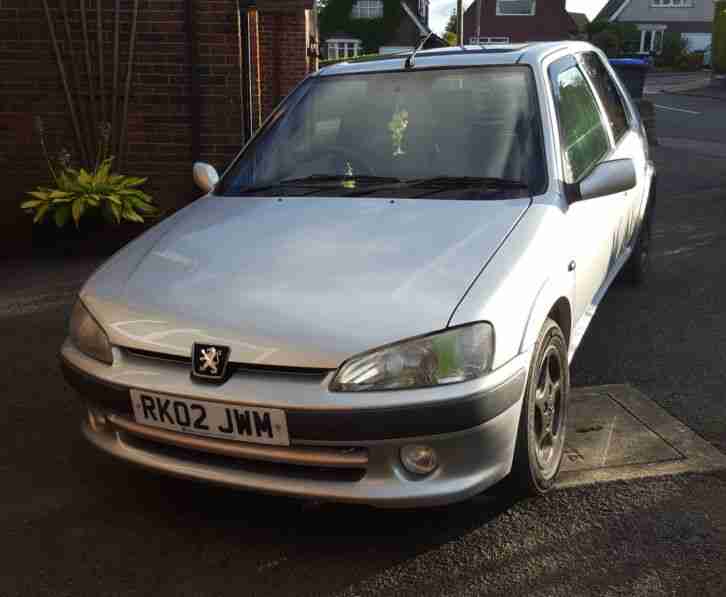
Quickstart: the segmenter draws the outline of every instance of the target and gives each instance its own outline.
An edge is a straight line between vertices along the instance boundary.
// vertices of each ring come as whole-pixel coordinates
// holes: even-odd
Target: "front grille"
[[[123,350],[134,356],[139,358],[159,360],[191,365],[191,357],[182,356],[137,349],[127,348],[123,348]]]
[[[253,373],[287,375],[313,377],[322,379],[332,370],[324,368],[317,368],[273,365],[251,363],[229,362],[228,367],[231,374],[240,373]],[[127,353],[137,358],[152,359],[183,364],[187,365],[191,368],[191,357],[168,354],[132,348],[123,348]]]
[[[139,450],[202,465],[216,466],[242,473],[253,473],[284,478],[329,482],[359,482],[365,475],[367,470],[358,468],[327,468],[239,459],[230,457],[200,452],[181,447],[172,446],[142,438],[123,432],[119,432],[124,443]]]

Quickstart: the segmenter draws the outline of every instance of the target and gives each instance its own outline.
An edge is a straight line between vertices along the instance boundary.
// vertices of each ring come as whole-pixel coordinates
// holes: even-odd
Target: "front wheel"
[[[549,318],[545,323],[539,335],[529,373],[520,420],[511,479],[518,491],[528,495],[543,495],[552,489],[561,465],[565,445],[570,384],[567,343],[559,325]]]

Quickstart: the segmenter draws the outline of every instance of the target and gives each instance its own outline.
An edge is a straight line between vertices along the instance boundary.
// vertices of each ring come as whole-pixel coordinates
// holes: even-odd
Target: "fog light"
[[[426,446],[416,445],[409,445],[402,448],[400,454],[402,463],[406,470],[413,474],[422,475],[427,475],[433,472],[438,466],[438,459],[434,449]]]

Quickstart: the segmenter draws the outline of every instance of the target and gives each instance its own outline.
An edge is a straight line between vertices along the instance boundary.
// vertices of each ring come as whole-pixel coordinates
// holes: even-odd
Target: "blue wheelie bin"
[[[610,63],[613,67],[627,88],[631,96],[635,100],[641,100],[643,97],[646,78],[651,66],[650,61],[646,59],[634,58],[622,58],[618,59],[610,59]]]

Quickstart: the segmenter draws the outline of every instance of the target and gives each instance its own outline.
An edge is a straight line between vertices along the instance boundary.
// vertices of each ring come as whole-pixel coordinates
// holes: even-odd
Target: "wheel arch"
[[[520,352],[524,352],[533,347],[537,340],[540,331],[545,321],[549,318],[555,321],[560,327],[564,335],[569,349],[571,342],[574,325],[574,311],[573,307],[575,294],[575,279],[574,272],[567,272],[556,277],[548,279],[543,285],[536,297],[529,316],[520,347]]]
[[[572,331],[572,311],[570,303],[568,299],[564,297],[560,297],[549,311],[548,318],[551,319],[557,323],[564,334],[568,347],[570,346],[570,342]]]

